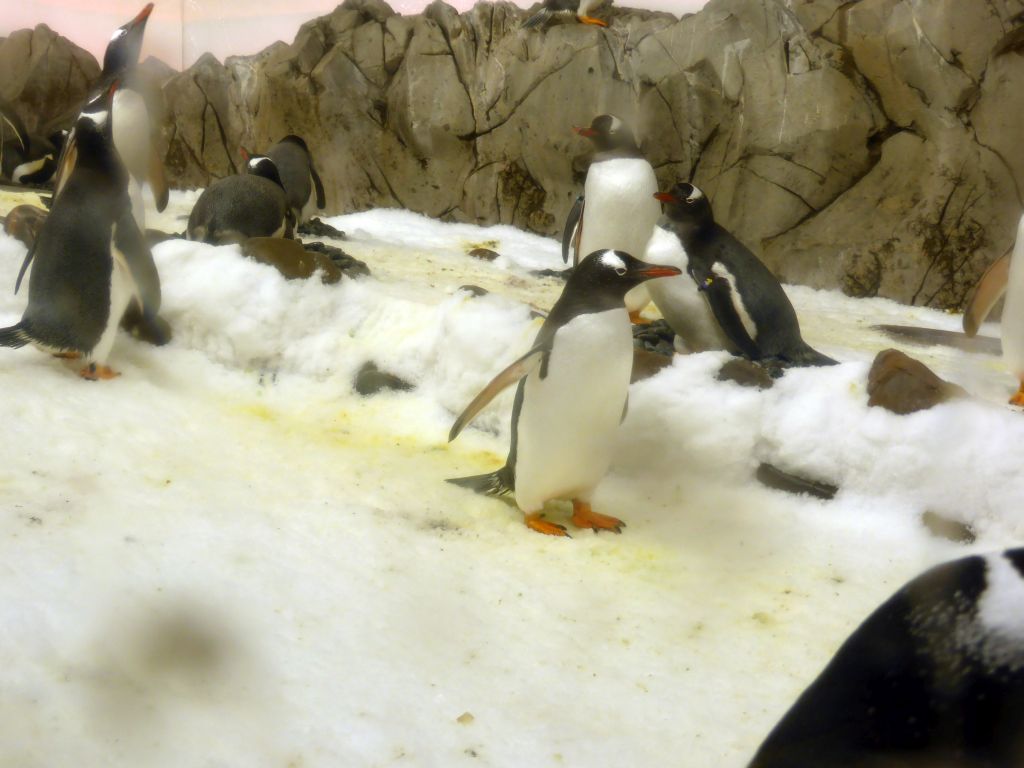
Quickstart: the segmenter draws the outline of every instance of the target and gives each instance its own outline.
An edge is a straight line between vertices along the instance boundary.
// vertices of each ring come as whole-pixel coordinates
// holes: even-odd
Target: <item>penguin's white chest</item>
[[[1018,230],[1016,243],[1011,259],[1006,285],[1005,300],[1001,322],[1001,335],[1004,359],[1011,372],[1018,377],[1024,377],[1024,217],[1022,217]]]
[[[133,215],[141,231],[145,231],[145,216],[141,185],[148,176],[151,150],[150,145],[150,121],[145,101],[141,94],[129,89],[120,89],[114,95],[111,113],[111,128],[114,145],[130,175],[129,186]]]
[[[527,377],[518,422],[516,469],[516,503],[527,514],[537,511],[550,499],[588,498],[611,464],[613,441],[621,418],[628,391],[632,362],[632,335],[625,307],[618,309],[578,316],[557,331],[544,379],[539,367]]]
[[[589,169],[585,185],[585,203],[580,244],[580,259],[597,250],[612,249],[624,251],[637,258],[642,258],[653,228],[660,215],[660,206],[653,196],[658,190],[656,177],[650,164],[642,158],[620,158],[596,162]]]
[[[87,356],[90,362],[105,364],[114,342],[119,324],[131,300],[138,293],[125,256],[114,244],[116,236],[116,224],[112,229],[112,239],[111,244],[112,264],[110,280],[110,302],[104,330],[92,351]]]
[[[691,351],[702,351],[733,348],[717,322],[705,298],[701,295],[695,282],[687,273],[688,257],[682,244],[675,234],[656,225],[648,243],[644,260],[651,263],[677,267],[684,273],[678,276],[654,279],[647,283],[650,296],[667,322]]]

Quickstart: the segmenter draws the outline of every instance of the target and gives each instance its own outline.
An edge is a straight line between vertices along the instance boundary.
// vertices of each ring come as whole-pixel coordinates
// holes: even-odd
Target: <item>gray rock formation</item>
[[[691,178],[712,197],[716,218],[756,251],[784,280],[921,304],[956,308],[986,265],[1009,246],[1024,199],[1024,152],[1015,120],[1024,105],[1024,0],[712,0],[703,11],[684,17],[608,8],[609,29],[567,23],[541,32],[518,29],[526,13],[506,2],[481,3],[462,15],[438,0],[418,16],[398,16],[380,0],[347,0],[332,13],[303,26],[292,44],[277,43],[254,57],[231,57],[223,64],[207,55],[182,74],[161,73],[166,114],[162,127],[169,176],[177,186],[199,186],[237,170],[239,145],[260,150],[290,132],[306,137],[327,188],[329,212],[398,205],[441,218],[479,223],[509,223],[545,234],[556,234],[579,189],[589,160],[589,145],[570,131],[599,112],[614,111],[633,122],[662,182]]]

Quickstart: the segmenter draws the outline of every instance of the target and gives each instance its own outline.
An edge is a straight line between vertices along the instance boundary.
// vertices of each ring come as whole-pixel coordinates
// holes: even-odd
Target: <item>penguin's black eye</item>
[[[628,270],[624,267],[619,267],[615,269],[616,274],[620,276],[624,276]]]

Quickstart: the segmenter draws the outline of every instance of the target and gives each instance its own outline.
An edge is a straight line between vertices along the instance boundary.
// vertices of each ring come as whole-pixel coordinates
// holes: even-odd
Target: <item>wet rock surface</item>
[[[756,479],[764,485],[774,489],[796,494],[808,494],[827,501],[833,498],[839,490],[837,486],[822,481],[810,479],[783,470],[768,463],[760,463],[755,475]]]
[[[319,217],[314,217],[309,220],[300,224],[297,228],[298,234],[316,237],[328,237],[339,240],[347,240],[347,234],[324,222]]]
[[[632,326],[634,346],[656,354],[670,357],[675,353],[674,344],[675,333],[666,321],[660,319],[647,324],[636,324]]]
[[[665,368],[672,366],[672,357],[638,347],[634,347],[633,365],[631,375],[631,384],[652,377]]]
[[[878,353],[869,372],[867,390],[869,397],[868,406],[882,407],[895,413],[904,415],[927,409],[956,397],[967,396],[966,390],[942,379],[921,362],[895,349],[887,349]]]
[[[745,387],[755,387],[761,389],[770,389],[774,384],[774,378],[772,374],[759,364],[742,358],[734,358],[725,362],[716,375],[716,379],[720,381],[730,381]]]
[[[326,256],[342,275],[352,278],[370,275],[370,270],[366,263],[350,255],[340,248],[317,241],[303,242],[303,248],[309,252],[314,252]]]

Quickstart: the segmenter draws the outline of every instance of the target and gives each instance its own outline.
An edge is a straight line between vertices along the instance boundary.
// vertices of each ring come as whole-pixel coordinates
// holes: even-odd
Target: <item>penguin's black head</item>
[[[106,48],[103,65],[103,76],[108,77],[123,74],[137,65],[140,54],[147,20],[154,7],[153,3],[148,3],[138,15],[124,25],[115,30]]]
[[[589,299],[600,300],[602,304],[609,299],[615,305],[621,304],[628,291],[643,282],[654,278],[675,276],[681,274],[680,270],[674,267],[647,263],[637,259],[626,252],[606,249],[591,253],[576,266],[566,289],[585,294]]]
[[[246,161],[246,172],[249,174],[264,177],[274,182],[283,188],[283,184],[276,165],[270,157],[263,155],[251,155],[243,150],[243,155]]]
[[[112,172],[120,173],[123,169],[113,146],[111,111],[114,94],[119,86],[119,81],[115,80],[112,84],[91,99],[83,108],[74,126],[72,150],[75,157],[70,161],[71,165],[107,169]]]
[[[677,182],[669,192],[657,192],[654,197],[665,204],[665,214],[673,223],[695,227],[713,221],[713,215],[709,200],[700,189],[691,184],[683,182]]]
[[[574,128],[576,133],[590,139],[598,151],[609,151],[618,149],[633,150],[639,150],[631,129],[619,118],[609,114],[603,114],[594,118],[589,128]]]
[[[309,154],[309,149],[304,139],[297,135],[292,134],[284,137],[277,144],[289,143],[294,144]]]

